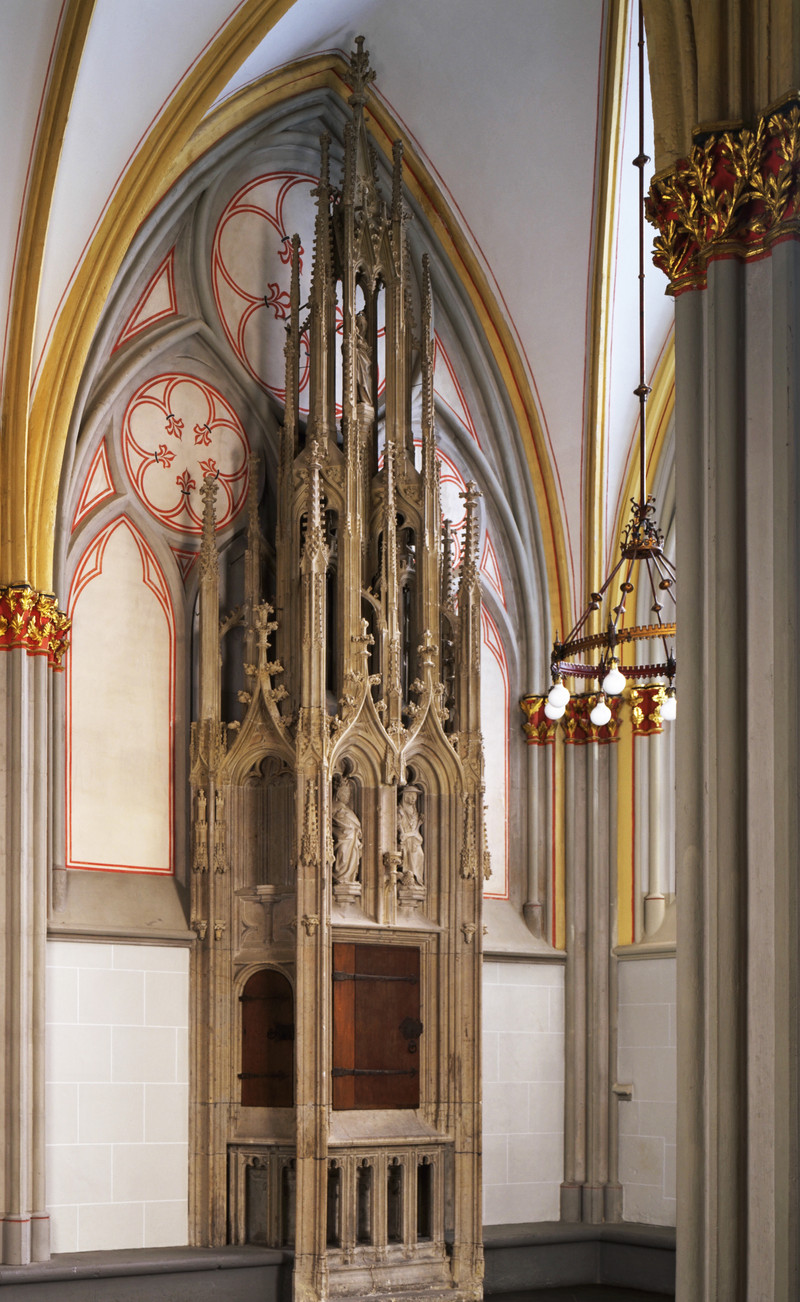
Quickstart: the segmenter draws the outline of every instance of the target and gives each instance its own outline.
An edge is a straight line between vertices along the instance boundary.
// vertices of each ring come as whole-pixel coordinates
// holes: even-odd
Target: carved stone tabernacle
[[[410,261],[402,196],[402,148],[395,145],[390,203],[383,198],[363,113],[372,72],[360,37],[351,64],[350,116],[343,133],[343,176],[337,189],[330,177],[331,139],[322,136],[310,298],[301,320],[300,242],[294,237],[285,353],[286,397],[277,468],[274,554],[263,538],[252,466],[243,605],[220,623],[221,560],[215,541],[215,482],[206,479],[200,573],[199,716],[192,729],[193,849],[193,994],[191,1234],[195,1244],[251,1243],[294,1247],[294,1299],[445,1296],[458,1302],[482,1297],[480,1126],[480,998],[482,927],[483,757],[479,717],[480,604],[476,490],[467,490],[464,558],[456,576],[444,552],[434,425],[432,291],[426,258],[420,276]],[[222,721],[221,659],[237,677],[240,720]],[[300,418],[299,362],[308,353],[309,419]],[[412,426],[412,394],[420,386],[419,428]],[[419,277],[421,320],[414,320],[414,281]]]

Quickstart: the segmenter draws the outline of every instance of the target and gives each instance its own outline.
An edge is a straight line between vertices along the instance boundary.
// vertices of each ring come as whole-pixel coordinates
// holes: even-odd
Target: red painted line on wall
[[[550,745],[551,753],[552,778],[551,785],[551,799],[552,807],[551,811],[552,845],[552,886],[551,891],[552,903],[551,934],[551,943],[555,948],[557,936],[556,911],[556,886],[557,860],[556,847],[557,843],[556,828],[556,766],[555,741]]]
[[[631,773],[632,777],[631,794],[631,823],[632,827],[631,840],[631,930],[630,943],[635,943],[636,935],[636,803],[635,795],[636,791],[636,736],[633,732],[631,736],[632,758]]]

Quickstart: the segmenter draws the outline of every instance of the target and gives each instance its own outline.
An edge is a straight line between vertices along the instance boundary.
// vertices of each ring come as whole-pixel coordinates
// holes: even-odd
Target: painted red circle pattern
[[[259,175],[242,186],[226,205],[215,230],[211,259],[212,286],[219,317],[231,347],[252,377],[280,403],[285,403],[284,342],[289,309],[293,233],[300,234],[300,301],[305,304],[309,297],[311,262],[304,251],[313,246],[315,215],[313,191],[318,179],[305,173],[277,172]],[[301,337],[299,414],[308,414],[309,361],[306,334]],[[378,302],[378,393],[382,395],[385,377],[383,298]],[[341,358],[337,349],[336,395],[337,414],[341,414]],[[336,307],[336,332],[342,334],[342,312]]]
[[[122,446],[125,465],[137,495],[151,514],[169,529],[182,534],[196,535],[202,533],[202,507],[200,488],[206,475],[213,475],[217,481],[217,528],[223,528],[237,516],[245,501],[248,485],[249,441],[238,417],[222,395],[211,385],[193,376],[172,373],[160,375],[143,384],[130,399],[123,418]]]

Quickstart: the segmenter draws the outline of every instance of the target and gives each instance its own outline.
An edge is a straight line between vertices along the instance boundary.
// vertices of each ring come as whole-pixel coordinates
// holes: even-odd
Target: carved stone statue
[[[417,807],[417,801],[420,789],[412,785],[407,785],[403,790],[398,810],[398,848],[402,857],[402,870],[404,879],[408,881],[412,878],[421,887],[424,883],[424,854],[421,830],[421,817]]]
[[[354,883],[358,881],[362,850],[362,834],[361,823],[351,804],[354,784],[347,778],[343,778],[338,785],[332,809],[332,828],[334,847],[334,860],[333,875],[335,883]]]
[[[367,322],[364,312],[358,312],[356,316],[357,333],[356,338],[356,366],[357,400],[372,405],[372,362],[371,349],[367,337]]]

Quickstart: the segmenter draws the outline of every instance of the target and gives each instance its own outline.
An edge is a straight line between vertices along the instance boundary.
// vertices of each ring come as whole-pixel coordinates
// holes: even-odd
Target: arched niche
[[[237,886],[244,888],[260,886],[291,887],[293,883],[292,854],[295,787],[295,778],[285,762],[277,756],[267,755],[252,767],[233,796],[238,805],[237,834],[241,839],[235,858],[237,866]]]
[[[175,619],[165,575],[144,537],[126,516],[119,516],[101,530],[86,548],[76,568],[68,600],[73,622],[72,650],[68,660],[66,728],[67,735],[66,810],[67,867],[168,874],[173,871]]]
[[[292,1107],[294,1103],[294,1055],[295,1023],[293,990],[287,977],[277,969],[265,967],[253,972],[247,980],[239,997],[241,1010],[241,1039],[240,1102],[243,1107]]]

